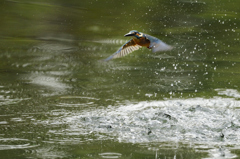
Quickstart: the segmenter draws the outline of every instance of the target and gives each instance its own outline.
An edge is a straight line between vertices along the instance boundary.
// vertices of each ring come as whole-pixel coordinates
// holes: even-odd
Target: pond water
[[[179,0],[154,0],[146,1],[138,0],[130,1],[124,0],[120,1],[78,0],[69,1],[57,0],[50,1],[44,0],[35,1],[21,0],[2,0],[0,4],[0,115],[0,157],[5,159],[20,158],[130,158],[140,159],[181,158],[187,159],[208,158],[240,158],[240,51],[239,47],[240,29],[240,1],[234,0],[205,1]],[[132,30],[137,30],[155,36],[175,48],[170,51],[153,53],[145,47],[124,57],[105,62],[101,61],[113,54],[120,46],[131,38],[122,36]]]

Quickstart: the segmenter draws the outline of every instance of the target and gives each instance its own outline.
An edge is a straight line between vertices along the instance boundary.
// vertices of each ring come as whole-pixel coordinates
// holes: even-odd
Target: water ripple
[[[109,152],[105,152],[103,153],[99,153],[99,157],[100,156],[103,158],[119,158],[123,155],[121,153]]]
[[[0,150],[4,150],[17,149],[24,149],[37,147],[40,145],[35,145],[30,141],[26,139],[16,138],[0,138]]]

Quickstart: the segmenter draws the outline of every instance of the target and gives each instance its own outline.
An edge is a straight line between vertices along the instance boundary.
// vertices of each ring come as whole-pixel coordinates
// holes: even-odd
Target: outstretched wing
[[[135,43],[133,39],[130,40],[122,46],[120,47],[118,51],[117,51],[112,55],[105,59],[104,61],[108,61],[112,59],[121,57],[125,56],[134,51],[139,49],[140,47],[141,49],[141,46]]]
[[[148,39],[150,42],[149,48],[152,49],[153,54],[154,53],[160,51],[167,51],[172,49],[173,47],[167,44],[155,37],[145,34],[147,40]]]

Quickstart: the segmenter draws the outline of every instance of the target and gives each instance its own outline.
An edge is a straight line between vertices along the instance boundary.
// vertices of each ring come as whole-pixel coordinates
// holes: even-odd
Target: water
[[[6,0],[1,2],[0,17],[1,22],[0,31],[0,158],[138,158],[239,158],[240,154],[239,147],[240,133],[239,99],[240,95],[239,84],[239,4],[238,0],[224,1],[166,1],[162,0],[142,1],[73,1],[69,2],[61,1],[14,1]],[[101,61],[112,54],[130,38],[122,36],[131,30],[137,30],[154,36],[173,46],[173,50],[166,52],[152,53],[147,48],[143,48],[123,58],[115,59],[105,63]]]

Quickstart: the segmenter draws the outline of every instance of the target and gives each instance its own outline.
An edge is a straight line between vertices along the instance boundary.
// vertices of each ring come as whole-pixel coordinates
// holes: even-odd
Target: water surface
[[[239,143],[240,135],[239,70],[240,64],[239,53],[239,10],[240,2],[236,0],[206,1],[178,1],[152,0],[147,2],[143,1],[70,1],[50,1],[41,0],[32,2],[27,0],[17,1],[3,0],[0,6],[0,62],[0,158],[142,158],[239,158],[240,154]],[[122,36],[133,29],[152,35],[173,46],[173,50],[166,52],[152,53],[147,48],[143,48],[125,57],[105,62],[100,62],[112,54],[130,38]]]

